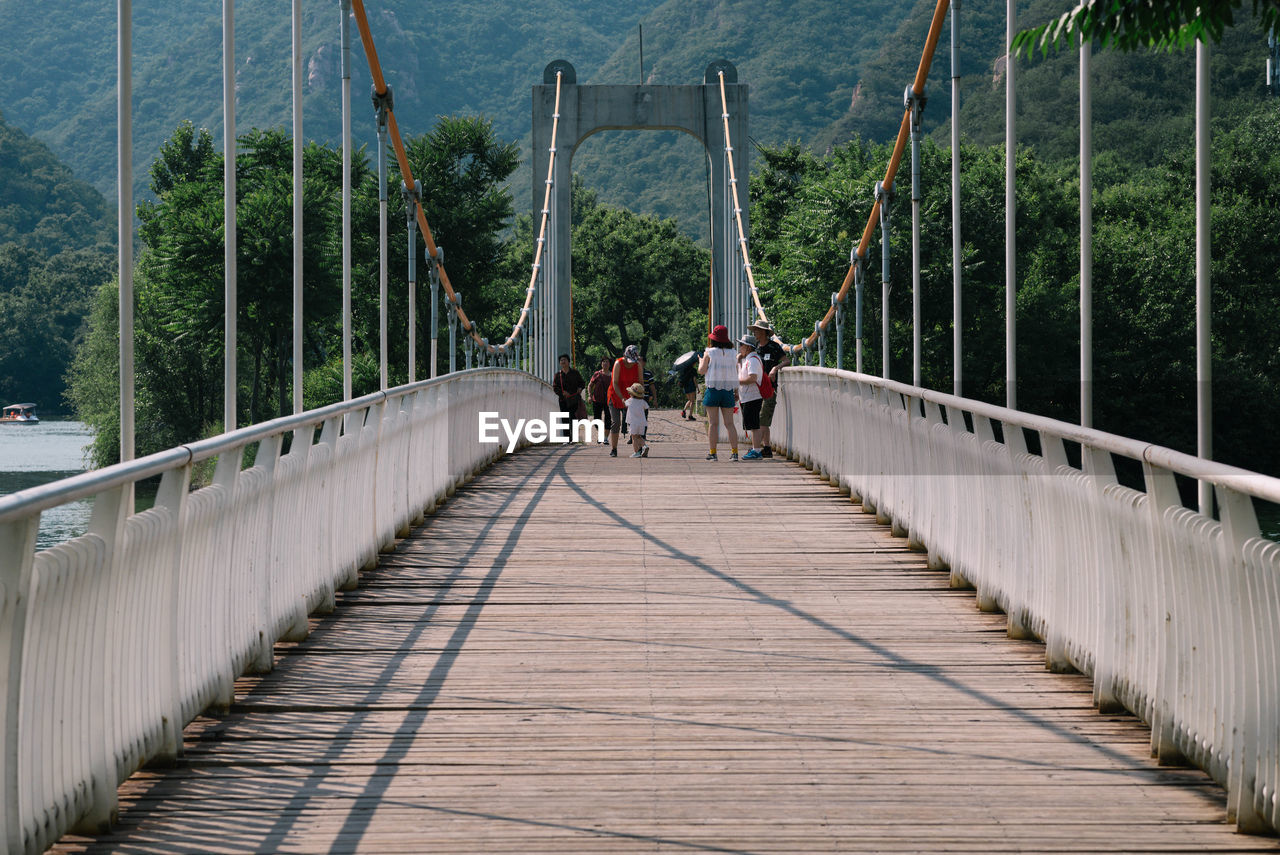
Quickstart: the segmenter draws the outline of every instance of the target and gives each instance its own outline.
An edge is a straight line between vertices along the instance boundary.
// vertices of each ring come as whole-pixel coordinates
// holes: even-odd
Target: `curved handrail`
[[[1043,640],[1047,666],[1055,670],[1077,670],[1092,678],[1095,701],[1103,711],[1129,710],[1152,727],[1152,750],[1163,764],[1191,761],[1228,790],[1228,818],[1242,831],[1257,833],[1280,828],[1280,675],[1275,651],[1280,650],[1280,543],[1262,533],[1254,500],[1280,502],[1279,479],[1125,437],[864,374],[823,367],[785,368],[773,428],[776,447],[841,487],[916,548],[927,552],[930,568],[950,570],[952,587],[975,587],[980,609],[1006,612],[1010,636]],[[1214,485],[1217,516],[1186,507],[1177,476]],[[1141,483],[1123,478],[1115,458],[1142,462]],[[1067,443],[1079,444],[1079,461],[1071,461]]]
[[[1054,419],[879,377],[842,369],[813,366],[784,369],[839,376],[881,388],[888,392],[980,416],[1003,424],[1051,434],[1064,440],[1092,447],[1135,460],[1150,463],[1184,476],[1234,490],[1264,501],[1280,504],[1280,479],[1230,465],[1201,458],[1162,446]]]
[[[132,460],[83,473],[0,497],[0,524],[70,502],[87,498],[125,484],[150,478],[191,462],[200,462],[271,436],[314,426],[332,418],[364,410],[376,403],[409,395],[434,385],[439,385],[464,376],[477,376],[502,369],[490,368],[474,368],[420,381],[390,390],[374,392],[360,398],[278,418]],[[544,380],[534,377],[535,381],[551,389]]]
[[[76,823],[92,829],[108,824],[115,813],[117,784],[146,762],[180,752],[182,727],[207,707],[230,704],[237,675],[271,668],[274,640],[306,637],[309,613],[333,609],[336,590],[357,584],[359,570],[504,451],[477,430],[480,412],[531,419],[556,408],[549,384],[523,371],[483,368],[449,374],[235,431],[0,498],[0,852],[41,852]],[[37,547],[41,512],[55,505],[90,497],[94,503],[87,532],[43,549]],[[132,490],[138,479],[157,475],[161,477],[153,507],[135,511]],[[217,458],[211,483],[192,489],[193,464]],[[242,452],[253,443],[257,452],[248,464]]]
[[[522,332],[529,316],[533,298],[533,293],[546,231],[552,175],[556,153],[556,136],[558,128],[561,85],[561,72],[556,72],[556,98],[549,156],[547,194],[542,213],[543,217],[529,287],[518,320],[504,342],[499,345],[490,344],[480,336],[476,327],[462,308],[447,272],[420,199],[414,201],[416,218],[426,244],[427,254],[435,264],[448,300],[462,323],[463,328],[476,344],[490,353],[500,353],[513,344]],[[388,90],[364,6],[363,0],[352,0],[352,7],[374,84],[376,97],[384,97]],[[407,185],[412,187],[414,180],[393,107],[387,107],[387,121],[389,134],[402,177]]]

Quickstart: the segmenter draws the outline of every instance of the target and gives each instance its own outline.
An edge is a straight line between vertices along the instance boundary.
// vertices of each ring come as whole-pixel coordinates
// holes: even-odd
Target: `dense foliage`
[[[1101,167],[1095,177],[1094,279],[1095,425],[1190,452],[1195,446],[1193,151],[1186,141],[1150,168],[1132,171]],[[1280,105],[1272,102],[1213,129],[1213,233],[1215,457],[1272,474],[1280,471],[1280,451],[1255,427],[1280,417],[1280,328],[1273,322],[1280,310],[1280,233],[1275,229],[1276,186],[1280,186]],[[859,237],[890,152],[886,146],[856,140],[820,159],[794,146],[768,150],[752,195],[757,263],[773,314],[787,339],[799,340],[825,311],[848,266],[849,248]],[[1072,421],[1078,419],[1078,177],[1074,163],[1041,160],[1028,148],[1017,156],[1019,408]],[[962,161],[964,395],[1001,404],[1004,399],[1004,148],[964,146]],[[922,153],[922,283],[925,386],[951,389],[951,303],[950,152],[926,143]],[[910,202],[899,200],[892,216],[890,321],[891,377],[911,379]],[[880,240],[876,233],[866,282],[864,370],[880,374]],[[852,364],[852,329],[847,329],[847,363]]]
[[[82,323],[95,288],[110,278],[115,259],[112,221],[106,200],[94,188],[74,178],[70,170],[56,159],[48,148],[0,119],[0,343],[0,403],[33,401],[48,411],[58,409],[63,395],[63,375],[82,334]]]
[[[1161,0],[1157,2],[1135,2],[1123,0],[1088,0],[1049,22],[1023,31],[1014,39],[1013,46],[1024,54],[1038,46],[1044,53],[1068,43],[1097,40],[1105,47],[1114,47],[1128,51],[1149,47],[1185,48],[1197,40],[1217,42],[1221,40],[1226,28],[1234,23],[1235,15],[1244,5],[1243,0]],[[1252,12],[1269,31],[1280,27],[1280,3],[1275,0],[1251,0]]]
[[[150,172],[155,201],[139,206],[143,250],[135,277],[138,452],[161,450],[221,430],[224,290],[222,159],[209,134],[183,123],[163,147]],[[238,412],[245,425],[292,410],[292,143],[281,131],[251,131],[241,137],[237,162]],[[411,167],[424,178],[427,213],[441,244],[450,248],[445,261],[459,282],[475,288],[479,305],[502,276],[500,234],[510,216],[510,202],[501,186],[514,164],[512,147],[498,143],[488,123],[478,119],[445,119],[430,134],[409,141]],[[304,403],[308,408],[332,402],[341,396],[341,154],[333,148],[313,143],[304,150]],[[353,392],[358,395],[379,388],[377,177],[362,154],[353,163]],[[118,441],[115,341],[118,312],[113,286],[103,287],[94,304],[89,337],[72,370],[69,397],[82,418],[98,430],[94,458],[100,465],[116,458]],[[395,191],[389,226],[394,236],[389,262],[390,298],[389,366],[392,385],[407,380],[407,256],[405,250],[404,207]],[[428,376],[428,350],[419,346],[418,377]],[[429,337],[429,312],[418,317],[420,341]],[[424,282],[426,267],[420,235],[416,248]],[[420,305],[427,306],[426,287],[419,285]],[[392,169],[391,186],[400,182]]]
[[[402,131],[412,137],[429,131],[437,115],[492,115],[503,139],[519,139],[529,133],[529,93],[549,61],[565,56],[588,76],[629,39],[633,51],[635,26],[661,0],[645,0],[621,5],[603,0],[529,0],[518,7],[490,0],[439,0],[427,12],[412,0],[384,0],[366,4],[379,55],[394,93]],[[87,180],[111,194],[115,180],[116,5],[93,2],[32,3],[21,0],[0,0],[6,35],[0,42],[0,107],[26,129],[44,139]],[[190,0],[181,4],[134,4],[134,127],[138,194],[146,194],[148,161],[180,121],[189,120],[221,140],[222,4],[216,0]],[[236,5],[237,127],[289,127],[291,120],[291,25],[288,4],[246,3]],[[304,134],[308,139],[333,144],[340,139],[341,64],[339,3],[302,3]],[[374,112],[367,98],[372,81],[355,24],[351,25],[353,128],[358,143],[374,144]]]

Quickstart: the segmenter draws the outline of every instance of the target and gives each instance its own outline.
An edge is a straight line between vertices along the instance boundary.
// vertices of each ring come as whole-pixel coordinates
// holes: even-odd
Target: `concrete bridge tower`
[[[571,176],[574,151],[588,137],[601,130],[678,130],[691,134],[703,143],[711,167],[712,323],[725,323],[733,333],[741,332],[751,317],[748,288],[736,231],[728,158],[732,156],[744,229],[749,234],[747,179],[749,163],[748,134],[748,86],[738,82],[736,67],[721,59],[707,66],[702,85],[579,85],[573,65],[560,59],[545,66],[543,83],[533,87],[533,211],[537,222],[546,188],[546,157],[551,144],[558,72],[560,76],[560,113],[550,206],[547,253],[542,271],[548,310],[547,340],[537,366],[539,376],[551,376],[556,354],[570,351],[571,295]],[[723,73],[732,151],[726,151],[719,74]]]

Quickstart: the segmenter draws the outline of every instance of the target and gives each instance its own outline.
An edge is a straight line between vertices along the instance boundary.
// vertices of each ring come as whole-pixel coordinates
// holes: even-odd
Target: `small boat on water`
[[[40,420],[35,412],[37,405],[33,403],[19,403],[5,406],[0,417],[0,424],[38,424]]]

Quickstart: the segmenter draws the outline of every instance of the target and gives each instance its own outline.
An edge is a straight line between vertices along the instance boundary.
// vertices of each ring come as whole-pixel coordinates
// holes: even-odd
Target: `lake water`
[[[0,425],[0,496],[64,478],[86,470],[86,447],[92,442],[93,434],[84,423],[73,421],[44,421],[35,425]],[[92,504],[86,500],[44,511],[37,539],[37,548],[44,548],[83,533],[87,527]]]

